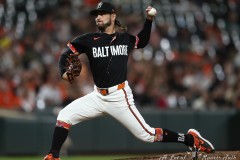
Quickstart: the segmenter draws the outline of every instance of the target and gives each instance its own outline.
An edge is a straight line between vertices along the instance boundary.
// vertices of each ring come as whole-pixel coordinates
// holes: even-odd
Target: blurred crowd
[[[114,3],[118,10],[117,19],[127,26],[130,34],[136,35],[141,29],[145,20],[145,10],[149,4],[156,8],[158,13],[153,24],[150,42],[144,49],[134,50],[129,58],[128,79],[134,93],[136,105],[140,108],[153,108],[157,109],[178,108],[185,108],[197,110],[227,108],[240,108],[240,7],[240,0],[234,0],[120,0],[107,0]],[[84,67],[80,75],[72,85],[61,79],[58,70],[58,60],[67,43],[77,36],[87,32],[95,32],[96,30],[93,17],[88,14],[91,9],[95,8],[99,0],[0,0],[0,108],[16,109],[31,112],[57,107],[63,107],[75,99],[92,91],[94,84],[86,55],[79,56]]]

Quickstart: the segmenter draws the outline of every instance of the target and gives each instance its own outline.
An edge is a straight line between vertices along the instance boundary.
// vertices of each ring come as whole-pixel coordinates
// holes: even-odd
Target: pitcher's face
[[[95,20],[97,28],[102,32],[103,32],[107,29],[106,28],[112,25],[114,25],[113,20],[114,16],[113,18],[113,14],[106,13],[102,12],[99,12],[96,16]]]

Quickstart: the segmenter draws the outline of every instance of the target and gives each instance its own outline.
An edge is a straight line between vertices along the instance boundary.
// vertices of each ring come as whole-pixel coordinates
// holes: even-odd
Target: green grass
[[[111,156],[99,156],[95,155],[97,156],[73,156],[65,157],[61,157],[61,160],[111,160],[125,158],[130,157],[132,156],[119,156],[115,155]],[[0,160],[42,160],[43,157],[32,157],[16,156],[11,156],[9,157],[0,157]]]

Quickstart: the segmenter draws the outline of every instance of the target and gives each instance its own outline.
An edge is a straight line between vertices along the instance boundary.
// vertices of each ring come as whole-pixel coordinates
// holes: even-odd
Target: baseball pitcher
[[[133,49],[143,48],[147,45],[150,37],[152,22],[157,13],[150,5],[146,10],[146,18],[142,30],[136,35],[132,35],[126,32],[122,33],[118,32],[118,28],[123,27],[117,19],[116,10],[114,6],[110,3],[104,2],[100,2],[95,10],[91,10],[90,14],[94,16],[98,31],[94,33],[89,33],[81,35],[77,37],[67,44],[67,49],[62,54],[59,61],[59,66],[61,78],[72,83],[77,75],[78,77],[82,68],[80,59],[78,57],[79,54],[86,54],[89,60],[90,67],[95,85],[92,92],[75,100],[64,108],[59,113],[54,131],[52,143],[49,153],[45,156],[43,160],[60,160],[59,153],[62,146],[68,135],[69,130],[71,126],[93,118],[106,115],[110,115],[124,126],[137,138],[145,142],[153,143],[154,142],[172,142],[181,143],[198,150],[209,153],[214,152],[214,148],[212,144],[201,136],[199,132],[194,129],[190,129],[186,134],[181,133],[177,133],[168,129],[160,128],[154,128],[148,125],[135,106],[133,95],[127,80],[127,67],[128,59]]]

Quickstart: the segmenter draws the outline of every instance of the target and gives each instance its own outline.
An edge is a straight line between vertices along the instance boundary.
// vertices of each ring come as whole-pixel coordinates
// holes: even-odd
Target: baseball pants
[[[125,85],[123,89],[117,90],[117,89],[111,93],[107,95],[103,95],[99,93],[97,88],[98,87],[94,86],[94,91],[86,95],[75,100],[60,111],[57,120],[64,122],[70,125],[74,125],[78,123],[98,117],[106,115],[110,115],[122,124],[136,137],[141,140],[145,142],[154,142],[156,137],[155,136],[155,128],[150,127],[145,121],[135,106],[132,91],[129,86],[127,81],[125,81]]]

